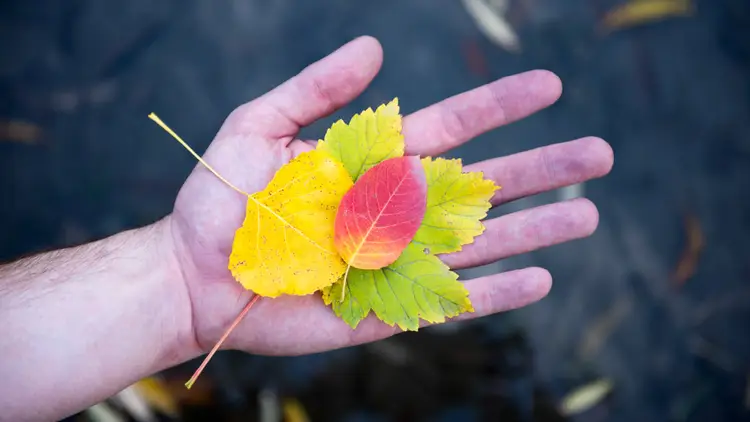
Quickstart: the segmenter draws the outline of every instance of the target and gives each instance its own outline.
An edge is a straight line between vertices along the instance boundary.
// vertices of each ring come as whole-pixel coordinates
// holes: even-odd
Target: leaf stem
[[[343,302],[345,298],[345,293],[346,285],[348,277],[348,274],[352,264],[348,264],[345,272],[342,284],[342,290],[340,302]]]
[[[232,323],[204,360],[200,366],[189,380],[185,383],[186,389],[190,389],[204,369],[210,360],[230,334],[242,320],[251,308],[261,296],[256,294],[248,303],[237,317]]]
[[[246,196],[250,197],[250,195],[237,187],[222,176],[207,163],[180,137],[159,118],[153,111],[148,117],[152,120],[179,142],[202,164],[217,177],[228,186],[238,192]]]
[[[151,112],[148,117],[152,120],[179,142],[185,148],[202,164],[218,178],[231,188],[249,199],[268,212],[287,226],[288,226],[319,249],[328,254],[334,253],[326,249],[310,238],[293,225],[284,219],[284,218],[260,201],[255,197],[240,189],[223,177],[206,162],[180,137],[155,114]]]

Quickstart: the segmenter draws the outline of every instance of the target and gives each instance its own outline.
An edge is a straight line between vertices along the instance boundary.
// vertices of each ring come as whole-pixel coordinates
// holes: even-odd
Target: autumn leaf
[[[605,27],[611,30],[620,29],[657,21],[670,17],[679,16],[688,16],[695,10],[691,0],[632,0],[624,4],[607,13],[604,19],[604,23]]]
[[[133,387],[151,407],[173,418],[177,418],[180,412],[177,398],[173,394],[170,390],[168,384],[162,379],[157,376],[151,376],[138,381]]]
[[[319,150],[303,153],[279,169],[272,180],[263,191],[254,194],[248,199],[244,223],[236,232],[228,266],[236,279],[247,289],[265,297],[276,297],[282,294],[307,295],[334,283],[345,270],[346,266],[334,247],[334,222],[338,206],[345,194],[352,186],[352,181],[341,163]]]
[[[402,125],[399,110],[398,99],[396,98],[389,103],[380,106],[374,111],[370,108],[359,114],[355,114],[347,125],[343,120],[336,121],[327,131],[323,140],[318,142],[317,149],[328,153],[343,164],[355,182],[368,170],[375,165],[389,158],[399,157],[404,155],[404,138],[401,132]]]
[[[422,246],[434,254],[446,253],[459,251],[463,245],[473,242],[473,239],[484,231],[484,225],[480,222],[486,215],[491,206],[489,201],[499,187],[491,180],[484,179],[481,172],[462,172],[461,159],[426,158],[422,159],[428,185],[426,210],[421,226],[414,237],[414,243]]]
[[[343,259],[352,267],[363,269],[378,269],[390,264],[396,260],[419,228],[425,211],[427,186],[425,180],[425,173],[417,156],[392,158],[379,163],[366,172],[342,198],[335,220],[334,239],[335,246]]]
[[[582,413],[592,408],[600,402],[611,392],[614,387],[613,381],[603,378],[580,387],[566,395],[561,401],[559,410],[562,415],[567,416],[571,416]]]
[[[398,259],[389,266],[376,270],[364,270],[351,268],[346,285],[341,281],[323,290],[323,298],[325,303],[332,306],[334,312],[354,329],[372,311],[381,320],[391,326],[396,325],[403,330],[418,331],[420,319],[433,323],[441,323],[464,312],[474,312],[467,290],[458,280],[458,276],[434,255],[424,253],[421,247],[414,244],[409,244]],[[346,289],[343,302],[339,300],[342,288]]]
[[[29,145],[38,143],[42,134],[42,129],[38,126],[32,123],[24,121],[11,119],[13,120],[0,120],[0,142],[7,141],[29,144]]]

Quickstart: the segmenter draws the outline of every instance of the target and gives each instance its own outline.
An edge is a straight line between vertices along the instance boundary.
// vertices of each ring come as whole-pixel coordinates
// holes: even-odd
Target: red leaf
[[[336,248],[344,260],[352,267],[363,269],[378,269],[393,263],[412,239],[419,228],[425,213],[427,188],[425,173],[418,156],[392,158],[383,161],[365,172],[344,196],[341,202],[335,219],[334,242]]]

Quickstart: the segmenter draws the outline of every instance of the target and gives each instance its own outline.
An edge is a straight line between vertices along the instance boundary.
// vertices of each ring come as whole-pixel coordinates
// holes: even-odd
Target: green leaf
[[[370,168],[388,158],[404,156],[404,138],[401,133],[402,121],[399,111],[398,99],[396,98],[389,103],[381,105],[374,111],[370,108],[359,114],[355,114],[347,125],[342,119],[336,122],[327,130],[324,140],[318,142],[317,149],[323,150],[342,163],[354,181]]]
[[[491,206],[490,200],[499,187],[491,180],[483,179],[482,172],[462,172],[461,159],[427,158],[421,159],[425,169],[428,186],[427,208],[420,228],[412,241],[433,254],[438,254],[460,251],[463,245],[470,243],[485,230],[482,222]]]
[[[474,312],[473,307],[468,296],[468,292],[462,283],[457,280],[458,276],[434,255],[426,254],[421,247],[412,243],[408,245],[401,255],[392,265],[376,270],[364,270],[353,268],[349,271],[344,300],[340,302],[342,284],[341,280],[322,292],[325,303],[331,305],[337,315],[354,328],[372,311],[382,321],[391,326],[396,325],[403,330],[417,331],[420,319],[433,323],[442,323],[447,318],[454,317],[464,312]]]
[[[352,268],[348,277],[350,281],[346,285],[346,292],[344,301],[339,300],[342,296],[341,291],[343,284],[343,276],[334,284],[322,290],[323,299],[325,304],[331,306],[337,316],[341,318],[354,329],[371,311],[369,304],[369,297],[374,292],[369,283],[351,283],[353,272],[362,273],[358,277],[366,277],[370,271]],[[353,293],[355,289],[357,293]]]

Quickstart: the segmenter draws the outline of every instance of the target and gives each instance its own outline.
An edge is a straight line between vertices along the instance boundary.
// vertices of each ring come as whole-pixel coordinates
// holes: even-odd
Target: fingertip
[[[534,92],[540,95],[540,97],[544,98],[549,105],[554,103],[561,97],[563,88],[562,81],[559,76],[550,70],[542,69],[535,69],[527,72],[523,74],[525,78],[528,78],[529,88]]]
[[[378,39],[372,36],[368,35],[362,35],[356,38],[355,38],[354,42],[360,43],[367,48],[373,50],[374,53],[376,51],[382,54],[383,49],[381,44]]]
[[[381,44],[377,38],[369,35],[362,35],[349,42],[347,47],[358,50],[358,55],[363,56],[374,63],[379,68],[382,62],[383,56],[383,49]]]
[[[557,74],[552,71],[544,69],[540,69],[536,71],[540,73],[540,78],[544,78],[550,86],[550,91],[556,93],[556,97],[559,98],[563,91],[563,83],[561,79]]]
[[[598,158],[600,157],[601,168],[600,171],[600,176],[603,176],[607,174],[612,170],[614,163],[614,152],[610,144],[603,139],[598,137],[588,137],[592,149]]]
[[[470,297],[475,309],[474,313],[466,316],[469,318],[474,318],[523,307],[538,301],[545,297],[551,289],[552,277],[546,269],[538,267],[530,267],[511,271],[471,280],[466,283],[467,288],[470,292]]]
[[[576,204],[576,215],[579,222],[581,237],[587,237],[593,234],[597,229],[599,222],[599,214],[597,206],[592,201],[587,198],[577,198],[572,200],[570,200]]]
[[[545,297],[550,292],[552,284],[552,278],[551,274],[547,269],[540,267],[529,267],[524,270],[529,281],[531,294],[530,295],[531,302],[535,302]]]
[[[605,176],[610,172],[613,166],[614,154],[612,147],[604,140],[598,137],[593,136],[589,136],[551,146],[556,152],[548,154],[561,160],[559,174],[571,174],[575,176],[565,182],[567,184],[578,183]]]

